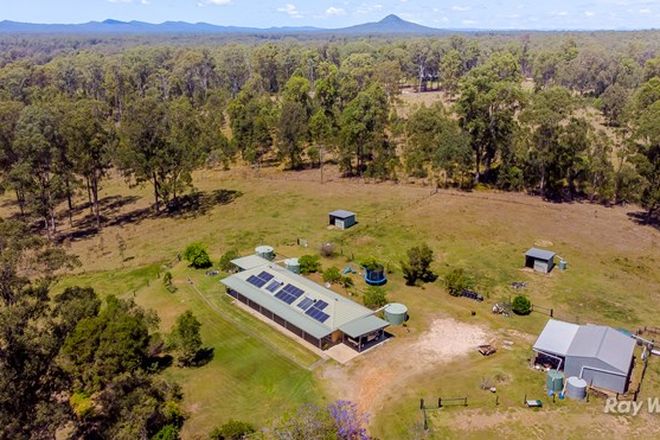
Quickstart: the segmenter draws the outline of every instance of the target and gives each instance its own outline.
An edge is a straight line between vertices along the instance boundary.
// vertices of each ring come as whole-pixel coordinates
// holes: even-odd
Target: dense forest
[[[37,39],[6,41],[0,76],[0,156],[3,190],[14,192],[22,213],[39,219],[50,234],[57,232],[56,207],[65,200],[71,210],[75,193],[87,193],[99,226],[98,189],[111,166],[118,168],[132,183],[152,185],[156,211],[173,202],[192,186],[191,172],[199,167],[243,161],[257,166],[275,160],[294,170],[336,160],[344,175],[375,179],[426,178],[438,185],[466,188],[483,185],[510,191],[527,191],[554,200],[586,199],[601,203],[642,203],[651,222],[658,214],[660,175],[658,124],[660,117],[660,37],[654,32],[571,35],[547,34],[484,36],[456,36],[428,39],[317,41],[276,40],[218,44],[203,40],[176,45],[131,40],[110,42],[68,39],[44,44]],[[447,100],[416,109],[405,118],[397,110],[404,84],[419,93],[440,88]],[[605,123],[598,127],[590,108],[602,113]]]
[[[56,431],[77,438],[177,438],[183,419],[180,388],[161,379],[157,374],[171,356],[200,351],[199,324],[193,316],[182,315],[172,336],[157,333],[158,318],[132,301],[111,296],[101,300],[92,289],[71,288],[53,297],[50,291],[55,272],[78,263],[53,243],[64,211],[71,215],[82,195],[87,201],[96,229],[105,224],[99,208],[99,192],[112,169],[120,172],[131,184],[151,187],[155,212],[176,209],[182,197],[193,189],[192,172],[203,167],[278,166],[293,171],[335,163],[345,178],[392,180],[418,179],[439,187],[524,191],[555,202],[582,201],[607,204],[637,203],[644,207],[643,222],[655,223],[660,216],[660,32],[466,34],[436,38],[362,39],[275,38],[147,37],[75,38],[3,37],[0,41],[0,189],[14,197],[20,215],[0,224],[0,438],[53,438]],[[359,413],[341,401],[327,411],[305,409],[274,426],[270,432],[305,436],[314,424],[335,435],[343,417],[363,435]],[[437,93],[437,101],[402,111],[403,93]],[[232,421],[220,430],[248,432],[253,428]],[[176,331],[188,338],[177,343]],[[215,438],[231,438],[219,431]]]

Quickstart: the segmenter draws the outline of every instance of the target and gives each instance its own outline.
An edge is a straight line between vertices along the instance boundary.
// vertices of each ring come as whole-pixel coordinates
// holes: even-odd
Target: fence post
[[[468,397],[465,397],[464,406],[467,407],[468,405]]]
[[[495,404],[497,406],[499,406],[499,395],[496,395]]]
[[[423,410],[424,408],[424,399],[422,399],[424,398],[420,399],[420,409]]]
[[[550,316],[551,318],[554,317],[554,310],[552,307],[550,310]]]
[[[439,396],[438,401],[438,407],[441,408],[442,406],[442,400]]]

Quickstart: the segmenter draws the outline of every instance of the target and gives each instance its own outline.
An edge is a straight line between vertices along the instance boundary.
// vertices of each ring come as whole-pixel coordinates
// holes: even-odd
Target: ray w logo
[[[644,408],[651,414],[660,414],[660,397],[652,397],[635,402],[631,401],[619,401],[615,398],[608,398],[605,403],[604,412],[608,414],[630,415],[637,416]]]

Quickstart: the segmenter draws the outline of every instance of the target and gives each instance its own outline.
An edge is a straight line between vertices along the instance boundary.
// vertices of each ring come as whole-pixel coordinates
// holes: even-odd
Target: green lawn
[[[189,308],[202,323],[202,337],[204,344],[214,350],[213,359],[206,365],[195,368],[179,368],[175,366],[165,369],[164,376],[180,384],[184,394],[184,407],[188,415],[183,434],[186,438],[203,437],[215,427],[232,418],[247,421],[259,426],[268,422],[275,417],[304,403],[321,403],[324,398],[316,391],[317,385],[311,367],[320,358],[280,333],[231,304],[215,277],[208,277],[202,272],[190,270],[182,262],[172,270],[178,290],[173,293],[168,292],[157,277],[160,265],[152,265],[141,269],[89,274],[69,278],[59,284],[58,290],[70,285],[94,286],[101,295],[111,293],[134,298],[139,305],[158,311],[162,331],[167,332],[178,315]],[[188,283],[188,278],[195,280],[196,289]]]

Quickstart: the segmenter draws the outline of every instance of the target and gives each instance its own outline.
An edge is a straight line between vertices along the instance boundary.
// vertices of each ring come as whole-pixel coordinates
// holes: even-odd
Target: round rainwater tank
[[[391,303],[386,306],[384,310],[384,317],[386,321],[393,325],[400,325],[404,323],[407,319],[408,315],[408,311],[406,306],[402,304],[398,303]]]
[[[566,382],[566,396],[574,400],[581,400],[585,399],[586,395],[587,383],[586,381],[577,377],[573,376],[568,378]]]
[[[546,383],[548,391],[555,393],[557,393],[563,390],[564,382],[564,376],[562,372],[556,370],[550,369],[547,374],[547,383]]]
[[[300,264],[298,258],[291,258],[285,260],[285,265],[288,270],[294,273],[299,274],[300,272]]]
[[[567,270],[567,264],[568,264],[566,260],[561,259],[559,263],[559,267],[561,271],[563,271]]]
[[[255,248],[255,251],[256,255],[261,257],[272,261],[273,260],[275,256],[274,250],[271,246],[267,246],[263,245]]]

